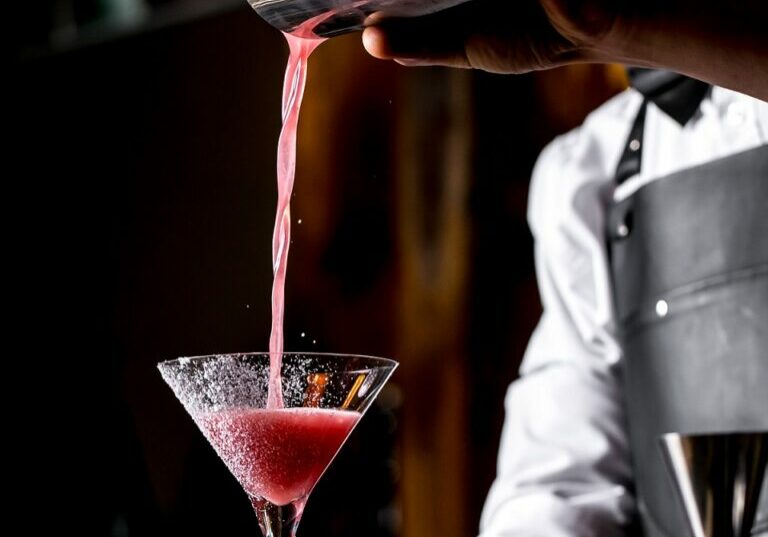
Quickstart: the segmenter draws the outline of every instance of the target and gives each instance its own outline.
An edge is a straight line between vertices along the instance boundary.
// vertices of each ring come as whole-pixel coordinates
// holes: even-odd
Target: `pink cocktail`
[[[206,437],[252,500],[257,501],[265,500],[279,506],[287,505],[308,495],[359,419],[360,414],[356,411],[309,408],[293,408],[273,410],[236,408],[215,412],[203,413],[195,418]]]
[[[283,407],[276,409],[268,406],[270,378],[270,352],[183,358],[161,363],[158,367],[164,379],[248,495],[266,537],[294,537],[306,502],[315,485],[398,364],[388,359],[350,355],[285,353],[281,355],[280,383]]]

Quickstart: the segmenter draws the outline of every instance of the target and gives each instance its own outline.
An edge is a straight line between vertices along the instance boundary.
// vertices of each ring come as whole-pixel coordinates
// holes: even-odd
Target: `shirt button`
[[[746,111],[744,103],[736,101],[729,104],[726,111],[725,119],[727,124],[732,127],[739,127],[743,125],[746,119]]]
[[[658,316],[662,318],[668,314],[669,308],[668,303],[664,300],[659,300],[656,304],[655,309]]]

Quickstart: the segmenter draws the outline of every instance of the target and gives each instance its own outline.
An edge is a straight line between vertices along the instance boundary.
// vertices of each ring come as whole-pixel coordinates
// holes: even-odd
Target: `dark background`
[[[259,530],[244,494],[164,385],[153,366],[176,356],[265,349],[269,332],[270,244],[276,198],[274,173],[282,74],[287,53],[282,37],[241,2],[178,0],[142,4],[138,15],[124,2],[51,1],[11,7],[5,186],[8,286],[11,350],[7,393],[14,393],[10,422],[21,458],[8,458],[9,472],[21,474],[13,496],[23,512],[26,531],[90,535],[257,535]],[[363,353],[395,357],[403,365],[314,492],[301,527],[303,535],[421,536],[426,528],[444,537],[473,534],[494,470],[506,386],[514,378],[528,338],[540,314],[532,263],[532,243],[525,219],[528,180],[538,151],[555,135],[577,125],[588,111],[621,87],[622,81],[612,68],[581,67],[518,77],[429,69],[408,70],[367,58],[353,35],[326,42],[313,57],[299,139],[299,164],[293,210],[294,240],[287,286],[286,349]]]

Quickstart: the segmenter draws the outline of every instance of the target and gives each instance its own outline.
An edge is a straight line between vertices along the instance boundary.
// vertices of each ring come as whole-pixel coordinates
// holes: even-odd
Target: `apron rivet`
[[[632,152],[636,152],[640,149],[641,145],[641,144],[640,140],[636,139],[632,139],[629,144],[629,148]]]
[[[668,304],[665,300],[658,300],[655,307],[656,312],[659,317],[665,317],[667,314],[669,309]]]

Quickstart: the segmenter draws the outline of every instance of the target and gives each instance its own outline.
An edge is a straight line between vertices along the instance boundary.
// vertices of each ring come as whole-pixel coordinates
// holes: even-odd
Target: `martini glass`
[[[265,537],[294,537],[309,495],[317,482],[397,366],[393,360],[354,355],[282,353],[281,386],[284,404],[282,408],[267,408],[270,362],[269,353],[247,353],[181,358],[161,363],[158,367],[163,378],[248,495]]]

